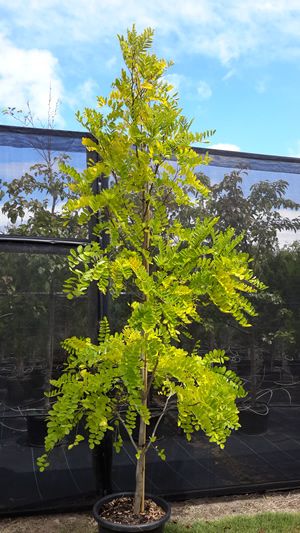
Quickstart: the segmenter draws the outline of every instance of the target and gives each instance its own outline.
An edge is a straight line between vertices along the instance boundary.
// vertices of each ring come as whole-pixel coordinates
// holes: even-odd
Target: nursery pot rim
[[[150,499],[156,503],[165,511],[165,515],[159,519],[154,521],[142,524],[123,524],[110,521],[99,516],[99,510],[104,504],[112,500],[127,496],[135,496],[133,491],[113,493],[103,497],[96,502],[93,507],[93,515],[99,526],[106,528],[111,531],[132,533],[152,531],[162,526],[170,519],[171,511],[171,505],[165,500],[158,496],[146,493],[144,498]]]

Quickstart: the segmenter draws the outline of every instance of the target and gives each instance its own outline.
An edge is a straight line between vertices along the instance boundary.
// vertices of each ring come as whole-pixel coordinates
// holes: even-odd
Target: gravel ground
[[[199,519],[206,520],[212,520],[225,517],[231,515],[251,515],[266,512],[300,512],[300,490],[287,492],[270,492],[262,495],[256,494],[237,496],[228,496],[224,497],[190,500],[175,504],[172,511],[172,516],[173,520],[187,524]]]
[[[265,493],[264,495],[250,495],[195,499],[172,504],[172,520],[179,523],[188,524],[197,520],[212,520],[231,515],[251,515],[264,512],[300,512],[300,490],[297,491]],[[23,517],[12,519],[0,519],[0,533],[97,533],[97,527],[91,515],[84,513],[73,514],[46,515],[27,517]]]

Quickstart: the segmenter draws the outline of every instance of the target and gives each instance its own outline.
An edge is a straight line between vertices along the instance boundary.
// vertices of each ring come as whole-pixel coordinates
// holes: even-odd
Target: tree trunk
[[[134,513],[137,514],[144,512],[145,494],[145,466],[146,444],[146,425],[141,415],[140,417],[138,444],[139,455],[137,459],[136,472],[136,484],[134,500]],[[142,402],[145,407],[147,407],[148,378],[147,361],[146,354],[143,354],[143,359],[144,363],[142,373],[144,389],[142,393]]]
[[[136,469],[136,483],[134,501],[134,513],[139,514],[144,512],[145,505],[145,466],[146,444],[147,435],[146,434],[146,424],[140,415],[138,446],[138,454]],[[143,221],[145,225],[144,230],[144,237],[142,247],[145,251],[148,251],[150,246],[150,233],[149,229],[150,211],[150,205],[147,196],[149,193],[149,186],[146,184],[142,202],[142,209],[144,213]],[[147,354],[145,350],[141,355],[141,359],[143,363],[141,371],[143,389],[141,392],[141,398],[143,406],[147,408],[148,396],[148,375]],[[149,262],[144,255],[143,264],[148,275],[149,273]],[[144,301],[147,299],[144,296]],[[145,339],[146,341],[146,336],[144,332]]]
[[[144,512],[145,494],[145,455],[146,433],[146,425],[142,418],[140,420],[139,434],[139,438],[138,442],[139,448],[143,447],[143,449],[140,456],[137,460],[136,471],[136,483],[134,501],[134,514],[139,514]]]

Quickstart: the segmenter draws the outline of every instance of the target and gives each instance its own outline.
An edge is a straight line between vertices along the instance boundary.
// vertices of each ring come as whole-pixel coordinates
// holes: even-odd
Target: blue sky
[[[0,0],[1,27],[0,32],[0,108],[11,106],[25,109],[28,99],[35,115],[45,122],[50,82],[54,101],[58,98],[61,103],[56,125],[63,129],[80,129],[74,118],[75,110],[95,105],[96,95],[106,95],[113,80],[120,70],[121,60],[116,33],[123,33],[135,22],[139,31],[148,25],[155,29],[155,50],[158,55],[174,60],[175,64],[169,72],[169,78],[179,91],[181,104],[186,115],[194,120],[193,128],[198,131],[209,129],[217,129],[212,146],[234,148],[244,151],[277,155],[300,156],[300,0],[176,0],[170,1],[117,0]],[[2,116],[0,122],[13,124],[12,120]]]

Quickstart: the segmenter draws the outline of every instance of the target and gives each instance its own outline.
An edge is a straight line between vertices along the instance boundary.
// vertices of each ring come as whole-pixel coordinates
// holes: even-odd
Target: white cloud
[[[218,143],[216,144],[210,145],[209,149],[215,149],[231,151],[241,151],[240,147],[234,144],[226,143]]]
[[[70,94],[66,94],[64,100],[68,105],[77,109],[78,103],[79,101],[81,106],[86,106],[94,104],[97,93],[99,88],[97,83],[93,78],[89,78],[74,88]]]
[[[236,70],[235,69],[231,69],[222,77],[222,81],[226,81],[233,77],[236,73]]]
[[[187,76],[180,74],[176,73],[172,73],[164,76],[165,80],[174,87],[174,92],[184,95],[190,99],[207,100],[212,96],[212,90],[210,86],[206,81],[202,80],[195,80]]]
[[[212,92],[211,88],[207,82],[203,81],[199,81],[197,87],[197,93],[200,98],[200,99],[204,100],[208,99],[212,96]]]
[[[164,76],[165,81],[174,87],[175,92],[178,92],[182,90],[184,85],[185,87],[190,85],[190,84],[187,78],[183,75],[175,73],[171,73]]]
[[[105,63],[105,65],[108,70],[112,70],[113,68],[117,63],[117,57],[114,55],[108,59]]]
[[[90,98],[94,98],[97,93],[98,85],[96,81],[90,78],[86,80],[79,86],[78,91],[80,93],[80,97],[83,101],[88,100],[92,99]]]
[[[36,0],[9,0],[0,0],[1,4],[12,18],[16,29],[20,29],[24,36],[27,31],[40,46],[48,45],[59,46],[68,44],[71,49],[79,43],[93,43],[102,42],[111,43],[115,33],[122,33],[136,21],[138,29],[150,26],[156,28],[162,43],[160,48],[167,47],[172,51],[172,58],[179,52],[183,54],[196,53],[216,58],[225,65],[229,64],[242,57],[253,55],[259,60],[263,58],[267,61],[280,58],[295,58],[300,55],[300,0],[274,0],[270,1],[252,0],[194,0],[174,0],[171,9],[169,0],[153,0],[149,3],[138,0],[127,0],[125,7],[124,0],[75,0],[44,0],[40,3]]]
[[[138,31],[149,25],[156,30],[155,45],[159,55],[172,58],[181,66],[188,55],[204,56],[219,62],[225,67],[223,81],[240,74],[243,61],[253,66],[256,62],[278,60],[300,62],[300,0],[263,0],[192,0],[174,0],[171,8],[168,0],[153,0],[149,3],[138,0],[127,0],[125,8],[123,0],[44,0],[39,2],[35,0],[0,0],[0,6],[5,14],[3,25],[6,35],[0,33],[0,43],[3,61],[0,65],[0,107],[13,106],[24,108],[28,99],[35,114],[45,120],[47,112],[47,103],[50,81],[52,85],[53,100],[59,98],[73,109],[92,104],[95,94],[105,92],[110,73],[119,63],[117,34],[123,34],[135,21]],[[202,59],[194,58],[197,71],[190,74],[194,81],[179,74],[169,74],[169,79],[177,91],[196,106],[200,99],[205,100],[211,97],[212,91],[200,69]],[[266,91],[266,80],[260,79],[254,88],[259,94]],[[99,76],[100,92],[93,79],[82,80],[89,77],[92,70],[92,78]],[[66,85],[64,91],[61,79],[62,75]],[[61,58],[61,65],[58,64],[57,56]],[[57,125],[64,125],[61,119]]]
[[[15,107],[19,109],[26,110],[27,102],[29,101],[33,114],[42,121],[47,121],[48,115],[49,92],[51,86],[51,94],[52,104],[62,97],[63,87],[57,72],[58,68],[58,61],[50,51],[35,48],[23,49],[16,46],[4,35],[0,33],[0,45],[2,58],[6,58],[0,62],[0,108]],[[62,123],[61,117],[57,116],[58,122]]]

